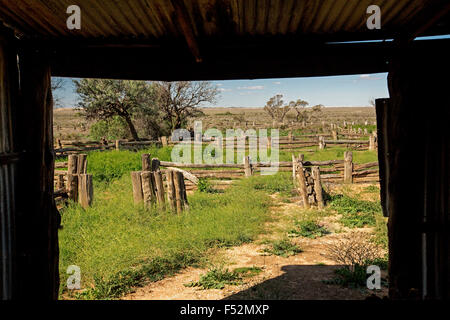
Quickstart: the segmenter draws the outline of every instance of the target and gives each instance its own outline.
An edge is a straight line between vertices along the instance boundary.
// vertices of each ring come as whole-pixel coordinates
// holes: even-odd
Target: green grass
[[[329,204],[330,208],[343,215],[339,221],[345,226],[349,227],[353,227],[376,226],[376,216],[380,216],[382,212],[380,203],[370,201],[366,201],[353,198],[346,195],[332,195]]]
[[[88,162],[88,173],[93,175],[93,180],[97,182],[109,182],[113,180],[121,178],[123,175],[132,171],[138,171],[142,169],[142,164],[141,155],[148,152],[152,158],[157,158],[163,161],[170,161],[171,148],[167,147],[160,148],[154,147],[152,148],[146,149],[136,152],[124,150],[118,151],[95,151],[89,152],[87,160]]]
[[[296,221],[294,224],[294,228],[289,231],[288,234],[290,236],[298,236],[305,237],[313,239],[324,236],[324,235],[329,234],[329,230],[328,232],[324,227],[320,225],[314,220],[304,220],[300,221]]]
[[[249,188],[259,190],[265,191],[271,194],[278,192],[285,196],[290,196],[293,188],[294,188],[292,180],[292,174],[288,172],[278,172],[273,175],[257,175],[252,177],[252,179],[245,179],[240,182],[243,185]]]
[[[263,249],[263,252],[268,254],[271,255],[275,255],[283,257],[288,257],[296,254],[302,252],[302,250],[298,246],[287,239],[284,239],[280,240],[272,241],[267,248]]]
[[[344,152],[348,150],[344,147],[336,146],[329,146],[322,150],[319,149],[318,146],[313,146],[299,149],[294,152],[282,150],[280,150],[280,156],[279,154],[280,161],[292,161],[292,152],[296,155],[303,153],[305,157],[305,161],[315,161],[338,160],[344,160]],[[360,150],[352,150],[353,156],[353,162],[358,164],[362,163],[373,162],[378,161],[377,153],[376,151]],[[313,150],[313,152],[304,152],[305,148],[307,150]]]
[[[265,193],[240,183],[220,194],[197,193],[189,197],[190,211],[179,215],[169,212],[159,212],[155,209],[145,210],[142,205],[133,206],[131,180],[129,174],[125,174],[122,178],[111,181],[108,185],[96,183],[94,203],[91,208],[84,210],[77,205],[71,205],[61,211],[63,228],[60,232],[60,258],[61,292],[63,291],[68,275],[64,272],[70,264],[81,267],[82,287],[89,288],[80,298],[93,298],[97,299],[114,298],[128,292],[133,286],[141,284],[146,281],[154,281],[183,267],[201,262],[209,248],[236,245],[250,241],[259,233],[263,231],[263,223],[269,219],[268,208],[271,200]]]

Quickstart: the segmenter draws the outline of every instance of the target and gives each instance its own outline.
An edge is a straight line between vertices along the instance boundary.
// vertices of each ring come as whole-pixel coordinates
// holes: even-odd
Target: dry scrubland
[[[262,108],[201,108],[205,115],[195,119],[203,121],[203,129],[216,128],[220,130],[227,129],[233,129],[237,126],[241,128],[252,127],[255,121],[255,128],[266,128],[272,126],[272,120]],[[54,110],[54,135],[56,139],[67,140],[84,140],[89,138],[89,129],[92,123],[87,121],[82,117],[81,112],[73,109],[66,109],[62,108]],[[319,118],[313,120],[313,125],[307,127],[312,128],[322,126],[322,120],[328,125],[331,123],[342,125],[344,121],[350,122],[354,121],[357,124],[363,124],[367,119],[372,126],[375,120],[375,111],[373,107],[324,107]],[[295,123],[295,111],[291,110],[287,115],[285,121],[285,127],[280,123],[281,128],[296,127],[300,127],[301,123]],[[192,118],[190,124],[194,121]]]
[[[188,195],[190,210],[179,214],[153,207],[149,209],[133,204],[130,171],[140,170],[142,153],[147,153],[164,161],[170,161],[171,146],[159,148],[154,147],[136,152],[121,150],[88,152],[88,173],[93,174],[95,194],[93,205],[85,210],[74,202],[61,209],[63,227],[60,231],[60,251],[61,297],[67,299],[348,299],[362,299],[374,293],[379,296],[386,295],[386,272],[383,270],[383,288],[375,292],[366,289],[366,265],[377,264],[385,271],[387,246],[386,218],[382,217],[378,183],[348,185],[324,183],[326,206],[323,210],[301,208],[290,172],[280,172],[272,176],[256,175],[236,181],[227,190],[217,190],[206,185]],[[249,126],[270,127],[272,122],[262,109],[242,108],[204,108],[203,129],[214,127],[221,129]],[[324,108],[320,117],[294,133],[322,132],[331,123],[342,125],[343,121],[362,125],[367,119],[372,127],[375,117],[373,108]],[[55,138],[85,140],[89,135],[89,126],[75,110],[59,109],[54,112]],[[295,153],[304,153],[307,161],[341,159],[347,147],[340,145],[321,150],[317,148],[299,149]],[[80,266],[82,271],[82,290],[72,291],[65,289],[67,267],[73,264]],[[377,161],[376,151],[353,150],[355,164]],[[292,153],[282,150],[279,161],[290,161]],[[286,134],[293,114],[289,115],[285,125],[280,125],[281,133]],[[67,161],[66,157],[56,161]]]

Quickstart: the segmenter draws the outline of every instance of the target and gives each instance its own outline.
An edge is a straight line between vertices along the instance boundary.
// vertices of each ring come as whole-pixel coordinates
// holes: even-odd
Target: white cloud
[[[232,89],[224,88],[218,88],[217,90],[221,92],[227,92],[232,91]]]
[[[276,81],[272,83],[275,84],[279,85],[282,83],[280,81]]]
[[[258,85],[256,86],[249,86],[241,87],[237,87],[238,90],[263,90],[264,88],[264,86]]]
[[[368,74],[364,74],[360,75],[360,78],[368,78],[371,76]]]

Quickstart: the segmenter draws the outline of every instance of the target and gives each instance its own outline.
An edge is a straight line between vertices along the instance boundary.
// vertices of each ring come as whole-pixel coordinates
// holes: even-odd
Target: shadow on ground
[[[282,273],[274,278],[266,280],[247,289],[223,298],[225,300],[256,299],[291,300],[363,300],[375,293],[365,288],[348,288],[337,285],[324,283],[324,280],[328,280],[335,277],[334,269],[335,270],[343,266],[337,265],[288,265],[281,268]],[[376,293],[377,296],[382,297],[387,294],[387,289],[383,288]]]

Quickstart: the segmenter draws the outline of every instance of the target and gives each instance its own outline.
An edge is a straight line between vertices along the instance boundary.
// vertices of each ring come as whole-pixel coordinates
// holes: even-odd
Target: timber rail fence
[[[225,188],[232,184],[234,180],[240,179],[261,173],[261,169],[276,166],[278,166],[278,172],[292,172],[295,177],[295,164],[298,158],[293,155],[292,161],[288,161],[275,163],[253,163],[249,156],[245,156],[241,164],[197,164],[179,163],[164,161],[159,161],[162,174],[169,170],[177,170],[184,174],[186,190],[195,190],[199,179],[207,179],[211,185],[219,189]],[[379,182],[379,175],[378,162],[372,162],[361,164],[357,164],[353,163],[353,154],[350,150],[344,153],[344,159],[337,160],[317,161],[302,161],[302,166],[309,167],[315,166],[320,167],[320,175],[321,181],[331,183],[358,183]]]
[[[105,140],[99,141],[74,141],[57,139],[55,142],[54,151],[57,157],[67,156],[70,154],[76,154],[90,151],[115,150],[137,150],[151,146],[172,146],[180,142],[172,142],[168,136],[163,136],[156,140],[131,141],[123,139],[110,142]],[[334,130],[330,133],[307,134],[300,136],[294,136],[291,130],[287,136],[279,136],[279,149],[284,150],[293,150],[310,146],[322,146],[336,144],[359,145],[359,149],[367,147],[371,148],[373,138],[376,142],[376,135],[369,135],[369,140],[347,140],[355,138],[367,136],[367,134],[347,133],[338,132]],[[208,144],[214,141],[213,139],[203,139],[201,144]],[[269,149],[271,145],[271,139],[270,136],[265,140]],[[237,137],[232,137],[233,141],[238,141],[243,138]],[[229,141],[226,137],[223,142]],[[248,150],[248,144],[244,147]],[[343,141],[338,138],[345,138]],[[333,139],[324,139],[329,137]],[[257,143],[260,143],[258,137]]]

